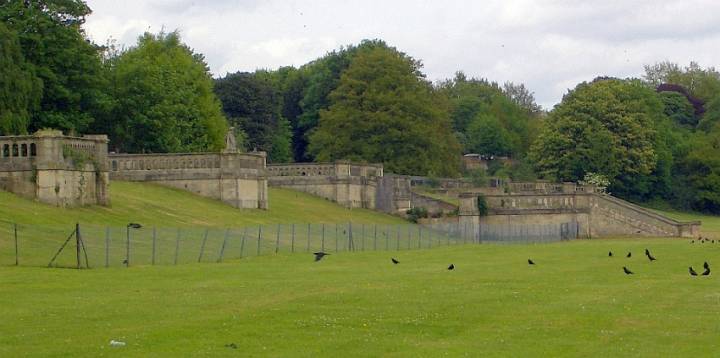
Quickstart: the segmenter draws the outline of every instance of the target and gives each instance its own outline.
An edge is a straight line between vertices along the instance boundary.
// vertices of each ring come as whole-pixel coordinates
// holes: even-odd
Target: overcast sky
[[[99,44],[112,37],[121,44],[133,45],[142,32],[179,29],[184,42],[198,52],[204,54],[214,76],[224,76],[227,72],[246,71],[290,65],[299,66],[343,45],[358,43],[362,39],[378,38],[423,62],[425,75],[433,81],[452,77],[456,71],[500,82],[511,81],[525,84],[535,95],[538,103],[549,109],[560,100],[563,94],[578,83],[601,75],[623,77],[642,75],[644,64],[668,59],[685,65],[693,59],[704,66],[716,66],[720,56],[720,0],[629,0],[581,1],[519,0],[436,1],[406,0],[319,1],[197,0],[86,0],[93,11],[85,26],[90,37]]]

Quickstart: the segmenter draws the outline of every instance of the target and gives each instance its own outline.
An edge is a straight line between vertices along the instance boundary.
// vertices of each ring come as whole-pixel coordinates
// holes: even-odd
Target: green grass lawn
[[[227,228],[236,228],[229,236],[228,258],[238,257],[243,228],[264,225],[262,253],[273,252],[278,224],[283,224],[282,233],[283,251],[289,247],[289,224],[297,224],[297,239],[305,238],[307,223],[314,224],[312,235],[316,238],[311,248],[319,247],[320,224],[326,224],[328,241],[334,240],[335,223],[347,226],[352,222],[354,231],[359,231],[362,225],[406,225],[410,223],[400,218],[365,209],[346,209],[330,201],[300,192],[284,189],[270,188],[270,210],[237,209],[219,201],[201,197],[185,191],[146,183],[112,182],[112,207],[94,206],[68,209],[58,208],[19,197],[7,192],[0,191],[0,266],[15,264],[13,228],[10,222],[19,223],[19,253],[21,265],[45,266],[72,231],[76,222],[80,223],[90,255],[91,264],[96,267],[104,263],[106,226],[111,226],[111,265],[123,263],[125,227],[130,221],[144,224],[144,229],[134,232],[134,251],[139,255],[137,263],[150,263],[152,227],[158,227],[160,259],[165,264],[173,262],[177,227],[183,229],[179,263],[197,261],[206,227],[210,230],[205,261],[216,261]],[[75,261],[72,247],[59,258],[60,265],[68,265]],[[244,255],[258,253],[247,246]],[[251,231],[247,241],[258,236]],[[328,242],[328,246],[334,247],[334,242]]]
[[[347,222],[388,224],[406,222],[399,218],[364,209],[345,209],[327,200],[293,190],[274,188],[269,189],[269,210],[236,209],[219,201],[198,196],[186,191],[147,183],[137,183],[114,181],[111,185],[111,207],[93,206],[81,208],[62,209],[21,198],[8,192],[0,191],[0,219],[30,224],[40,224],[48,226],[60,225],[65,226],[79,222],[87,224],[123,226],[130,222],[141,222],[146,225],[160,225],[178,227],[205,226],[218,227],[239,227],[249,225],[284,223],[324,223]]]
[[[701,230],[701,234],[720,239],[720,216],[710,215],[697,213],[679,212],[679,211],[650,209],[651,210],[679,221],[702,221]]]
[[[310,254],[285,254],[256,257],[224,263],[84,270],[0,267],[0,305],[3,309],[0,327],[0,356],[70,356],[74,357],[121,356],[377,356],[464,356],[535,357],[539,356],[666,357],[719,356],[720,294],[716,273],[708,277],[689,277],[687,267],[691,265],[700,271],[704,260],[715,266],[720,264],[720,244],[691,244],[685,239],[604,239],[540,245],[464,245],[411,251],[339,253],[315,264]],[[659,260],[650,263],[642,254],[648,247]],[[108,346],[111,339],[127,342],[127,347],[116,348]],[[627,277],[620,267],[628,266],[637,274]],[[390,256],[400,259],[400,265],[391,265]],[[445,268],[452,262],[458,267],[452,272]],[[536,266],[527,265],[527,258],[535,259]],[[625,258],[626,251],[633,251],[633,258]],[[616,254],[611,258],[606,255],[610,249]],[[238,349],[224,347],[233,343]]]

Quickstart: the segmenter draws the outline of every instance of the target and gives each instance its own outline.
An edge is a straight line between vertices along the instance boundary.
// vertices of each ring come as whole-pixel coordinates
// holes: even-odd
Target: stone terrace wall
[[[480,218],[477,213],[477,194],[462,195],[460,210],[461,221],[483,223],[546,224],[552,223],[575,222],[579,224],[581,236],[592,237],[631,235],[675,237],[692,237],[699,233],[700,222],[679,222],[609,195],[595,193],[593,188],[563,185],[564,192],[534,194],[530,193],[498,195],[485,195],[489,210],[489,215]]]
[[[220,200],[238,208],[253,208],[268,209],[267,193],[266,160],[265,153],[227,153],[150,154],[113,154],[109,156],[110,176],[113,180],[153,182],[193,192],[199,195]]]
[[[376,164],[356,164],[344,161],[338,161],[333,163],[308,163],[272,164],[267,166],[268,181],[271,186],[293,189],[322,197],[349,208],[361,208],[376,209],[376,196],[378,179],[383,177],[383,166]]]
[[[60,206],[73,206],[93,204],[109,205],[109,190],[109,180],[106,163],[107,149],[107,137],[103,135],[88,135],[81,137],[64,137],[60,131],[45,131],[38,132],[32,135],[0,137],[0,189],[8,191],[49,204]]]

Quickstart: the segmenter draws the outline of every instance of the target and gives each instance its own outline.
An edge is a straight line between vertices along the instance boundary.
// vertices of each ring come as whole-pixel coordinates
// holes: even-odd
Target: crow
[[[696,276],[698,275],[696,271],[692,268],[692,266],[689,267],[689,272],[691,276]]]
[[[709,264],[706,262],[704,262],[703,267],[705,269],[709,269]]]
[[[709,267],[707,268],[706,268],[704,272],[700,275],[706,276],[710,275],[710,271],[711,272]]]
[[[529,265],[534,265],[535,263],[530,259],[527,260],[527,261]]]
[[[691,244],[695,243],[694,242],[694,240],[691,240]]]
[[[234,343],[229,343],[231,344],[226,344],[225,347],[229,348],[236,349],[238,348],[236,344]]]
[[[623,269],[624,273],[628,275],[632,274],[634,273],[627,268],[628,267],[623,267]]]
[[[645,255],[650,255],[650,253],[648,249],[646,247],[645,251]]]
[[[317,252],[313,253],[315,256],[315,262],[319,261],[325,256],[330,254],[322,252]]]
[[[450,267],[449,265],[448,270],[454,270],[455,267],[454,264],[450,264]]]
[[[649,254],[647,254],[648,259],[651,261],[651,262],[656,260],[656,258]]]
[[[614,256],[613,255],[613,254],[610,250],[608,253],[609,258],[610,257]]]
[[[629,253],[625,256],[628,258],[630,258],[632,256],[631,252],[627,252]]]
[[[126,258],[125,261],[124,259],[122,263],[126,265],[127,265],[128,261]]]
[[[392,263],[394,264],[398,264],[400,262],[394,258],[391,258]]]

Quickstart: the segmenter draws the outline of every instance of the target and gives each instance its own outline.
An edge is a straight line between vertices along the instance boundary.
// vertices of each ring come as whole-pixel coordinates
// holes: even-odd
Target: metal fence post
[[[338,252],[338,225],[336,222],[335,227],[335,252]]]
[[[77,269],[80,269],[81,265],[80,250],[80,242],[81,238],[80,233],[80,227],[79,223],[76,223],[76,251]]]
[[[408,243],[407,242],[408,250],[412,249],[411,248],[412,230],[412,226],[410,225],[408,225],[407,239]]]
[[[294,253],[295,239],[295,224],[292,224],[291,227],[291,253]]]
[[[361,241],[362,239],[361,246],[361,251],[365,251],[365,224],[361,224]]]
[[[280,238],[281,224],[278,224],[277,226],[276,237],[276,241],[275,254],[277,254],[279,252]]]
[[[18,239],[18,235],[17,224],[15,223],[13,223],[14,236],[15,250],[15,266],[19,266],[19,254]]]
[[[179,227],[177,230],[176,243],[174,259],[174,265],[177,265],[180,246],[181,230]]]
[[[109,267],[109,253],[110,233],[110,227],[106,227],[105,238],[105,266],[106,268]]]
[[[377,224],[374,224],[374,228],[373,243],[373,251],[377,251]]]
[[[153,227],[152,236],[152,251],[151,264],[154,265],[156,264],[156,252],[157,240],[157,236],[156,227]]]
[[[262,230],[262,225],[259,225],[258,233],[257,246],[257,256],[260,256],[261,248]]]
[[[209,232],[209,230],[207,227],[204,234],[203,240],[201,244],[200,252],[198,258],[198,263],[200,263],[203,257],[205,247]]]
[[[306,252],[308,252],[310,251],[311,243],[311,225],[312,224],[308,223],[307,228],[307,243]]]
[[[418,229],[419,233],[418,234],[418,248],[421,249],[422,247],[422,226],[419,226]]]
[[[223,240],[220,253],[219,255],[218,262],[222,262],[223,257],[226,246],[227,241],[229,237],[230,228],[226,229]]]
[[[323,222],[322,226],[321,239],[321,252],[324,252],[325,250],[325,225]]]
[[[246,235],[248,231],[248,229],[249,228],[245,227],[243,233],[241,241],[240,256],[241,259],[243,256],[244,248],[246,239]]]

